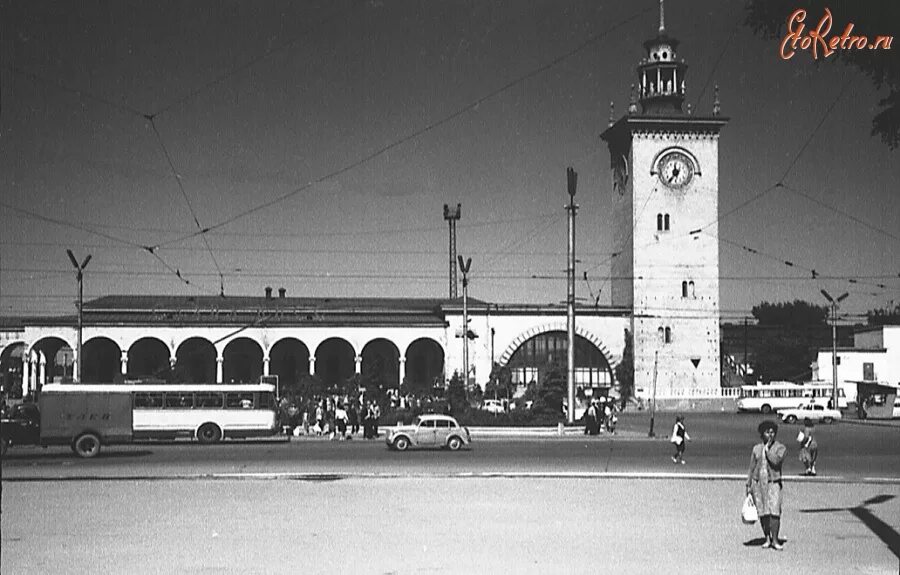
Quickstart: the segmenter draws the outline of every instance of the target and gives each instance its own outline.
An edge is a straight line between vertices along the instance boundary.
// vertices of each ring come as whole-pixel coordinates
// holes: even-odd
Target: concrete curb
[[[649,472],[473,472],[441,473],[394,473],[338,472],[306,473],[284,472],[247,472],[243,473],[214,473],[159,475],[129,475],[115,476],[93,475],[4,477],[4,482],[17,482],[21,483],[36,482],[123,481],[302,481],[320,482],[354,479],[520,479],[657,480],[720,481],[746,482],[746,474]],[[826,477],[784,476],[784,480],[791,483],[832,484],[865,484],[900,485],[900,478],[883,478],[875,477],[853,478],[840,476]]]

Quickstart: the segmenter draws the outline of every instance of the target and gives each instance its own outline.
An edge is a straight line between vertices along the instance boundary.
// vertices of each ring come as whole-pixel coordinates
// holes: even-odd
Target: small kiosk
[[[857,402],[858,418],[863,419],[871,418],[876,419],[889,419],[895,416],[895,406],[900,390],[900,386],[885,383],[869,382],[856,382],[857,388]]]

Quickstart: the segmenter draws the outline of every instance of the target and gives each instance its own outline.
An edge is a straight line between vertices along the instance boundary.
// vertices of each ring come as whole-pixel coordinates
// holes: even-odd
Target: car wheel
[[[395,439],[393,443],[394,448],[399,451],[404,451],[408,449],[410,443],[407,437],[402,436]]]
[[[824,418],[823,419],[823,423],[830,424],[834,422],[834,419],[831,417],[826,417]]]
[[[797,417],[793,415],[789,415],[785,420],[788,424],[794,423],[797,421]]]
[[[764,414],[767,414],[771,413],[772,409],[770,405],[768,404],[763,404],[761,408],[761,412]]]
[[[95,433],[84,433],[75,439],[73,446],[73,450],[79,457],[86,458],[91,458],[95,456],[99,453],[101,446],[100,438]]]
[[[460,449],[462,445],[462,440],[458,437],[455,436],[448,439],[447,447],[452,451],[456,451]]]
[[[220,441],[222,437],[222,431],[215,423],[205,423],[199,427],[196,434],[198,441],[201,443],[207,444],[216,443]]]

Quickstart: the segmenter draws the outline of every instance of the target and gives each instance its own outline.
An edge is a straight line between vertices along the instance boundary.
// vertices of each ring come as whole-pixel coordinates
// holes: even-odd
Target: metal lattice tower
[[[444,203],[443,210],[444,219],[448,221],[449,225],[449,296],[452,300],[458,297],[457,264],[456,237],[456,221],[460,219],[461,215],[461,204],[458,203],[454,210]]]

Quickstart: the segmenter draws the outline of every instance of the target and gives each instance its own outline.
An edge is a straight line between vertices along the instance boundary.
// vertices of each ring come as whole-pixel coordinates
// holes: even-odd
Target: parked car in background
[[[425,414],[417,417],[416,421],[411,425],[386,428],[385,440],[388,447],[398,451],[405,451],[410,448],[445,448],[455,451],[463,447],[471,445],[471,438],[468,428],[460,426],[455,418],[446,415],[434,414]]]
[[[831,423],[842,418],[842,413],[838,410],[827,408],[819,404],[814,404],[810,403],[797,408],[784,409],[779,411],[782,421],[786,423],[792,423],[806,419],[809,419],[814,422]]]
[[[506,411],[505,407],[502,400],[496,399],[485,399],[482,404],[481,409],[490,413],[499,414],[505,413]]]

